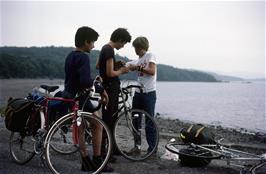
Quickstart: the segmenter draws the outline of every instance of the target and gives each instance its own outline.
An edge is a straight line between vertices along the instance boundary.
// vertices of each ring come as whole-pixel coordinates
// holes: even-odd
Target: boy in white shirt
[[[135,109],[142,109],[149,113],[154,118],[155,105],[156,101],[156,82],[157,74],[156,57],[150,51],[148,53],[149,43],[146,37],[137,37],[133,42],[133,46],[137,55],[139,56],[139,60],[137,61],[136,65],[129,65],[130,69],[134,71],[138,71],[138,80],[144,87],[143,93],[141,93],[137,89],[133,98],[133,102],[132,107]],[[156,132],[155,128],[147,123],[146,127],[146,131],[147,141],[149,145],[148,152],[152,151],[156,144]],[[141,137],[137,135],[134,136],[135,142],[135,147],[131,151],[131,153],[140,153]],[[136,129],[140,129],[141,124],[139,120],[135,119],[133,123]]]

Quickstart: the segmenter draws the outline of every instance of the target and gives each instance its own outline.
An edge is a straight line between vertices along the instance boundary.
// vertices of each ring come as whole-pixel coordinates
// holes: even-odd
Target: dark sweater
[[[90,59],[88,55],[83,52],[77,51],[72,51],[67,57],[65,61],[65,91],[69,92],[70,93],[74,96],[79,92],[85,89],[85,88],[89,88],[92,87],[93,83],[93,79],[91,77],[90,63]],[[96,87],[96,91],[101,93],[103,91],[102,87],[97,85]]]

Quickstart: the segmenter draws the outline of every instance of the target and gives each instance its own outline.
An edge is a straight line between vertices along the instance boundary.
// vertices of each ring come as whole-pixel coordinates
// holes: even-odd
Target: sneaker
[[[81,170],[84,171],[94,171],[96,167],[94,163],[93,165],[93,163],[89,157],[90,156],[85,156],[87,157],[82,157],[82,161]]]
[[[113,155],[120,156],[121,156],[121,152],[117,151],[115,151],[114,150]]]
[[[154,153],[149,156],[149,159],[154,160],[159,159],[159,157],[155,151]]]
[[[88,156],[86,157],[82,157],[82,163],[81,170],[84,171],[96,171],[100,166],[103,162],[102,158],[97,156],[94,156],[92,161]],[[102,172],[112,172],[115,170],[107,165],[103,168]]]
[[[98,167],[94,170],[96,170],[102,165],[103,161],[102,157],[100,156],[93,156],[93,160],[94,164]],[[114,170],[114,169],[107,165],[103,168],[102,172],[113,172]]]
[[[112,154],[109,158],[108,162],[111,163],[116,163],[117,159],[118,158],[115,158]],[[106,159],[106,155],[102,155],[103,160],[105,157]]]
[[[121,152],[119,150],[115,149],[114,151],[113,149],[113,155],[121,156]]]
[[[132,156],[137,155],[141,154],[141,150],[137,147],[132,148],[129,152],[126,153],[129,155],[134,155]]]
[[[110,164],[111,163],[115,163],[117,161],[117,157],[116,159],[112,154],[109,159]]]

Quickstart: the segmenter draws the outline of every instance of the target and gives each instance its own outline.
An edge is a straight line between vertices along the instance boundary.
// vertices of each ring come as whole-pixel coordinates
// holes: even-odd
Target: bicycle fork
[[[81,112],[82,111],[78,110],[74,112],[77,113],[72,117],[74,117],[72,121],[72,133],[73,131],[72,137],[74,144],[79,144],[79,140],[78,131],[80,130],[78,130],[82,123],[82,119]]]

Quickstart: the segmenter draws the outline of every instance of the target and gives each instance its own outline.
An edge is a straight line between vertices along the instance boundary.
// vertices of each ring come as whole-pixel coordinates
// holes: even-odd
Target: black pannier
[[[206,159],[194,157],[182,155],[179,155],[180,164],[183,166],[194,167],[200,167],[207,166],[211,161],[210,159]],[[196,154],[194,153],[196,152],[191,149],[181,149],[180,152],[183,153],[188,154],[192,153],[190,154]],[[204,151],[205,155],[211,155],[211,153]]]
[[[5,118],[5,124],[7,129],[14,132],[25,132],[26,128],[25,127],[32,110],[34,103],[33,101],[21,98],[14,98],[16,99],[10,98],[4,112]]]
[[[186,128],[183,128],[180,133],[180,137],[184,143],[204,144],[215,144],[215,137],[213,133],[208,128],[201,124],[194,124],[196,125],[192,125]],[[192,167],[202,167],[207,165],[212,161],[209,159],[205,159],[194,157],[187,156],[183,155],[179,155],[179,160],[180,158],[181,165]],[[198,153],[200,154],[204,152],[198,151],[194,151],[193,148],[191,149],[181,149],[182,152],[188,154],[193,154]],[[210,155],[211,157],[211,153],[206,151],[205,150],[205,155]]]
[[[196,125],[192,125],[187,128],[183,128],[180,133],[180,137],[184,143],[204,144],[215,144],[215,136],[208,128],[201,124],[194,124]]]

